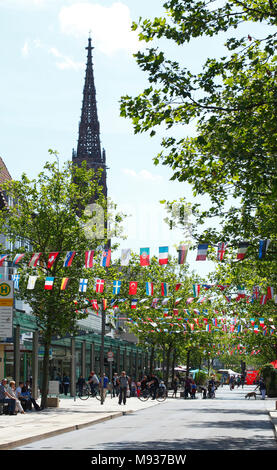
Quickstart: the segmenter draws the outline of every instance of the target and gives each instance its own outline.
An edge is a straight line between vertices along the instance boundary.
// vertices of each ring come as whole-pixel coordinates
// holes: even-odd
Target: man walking
[[[119,404],[120,406],[122,402],[122,400],[124,405],[126,405],[127,390],[129,382],[129,379],[125,371],[122,371],[121,375],[118,377],[117,382],[119,386]]]

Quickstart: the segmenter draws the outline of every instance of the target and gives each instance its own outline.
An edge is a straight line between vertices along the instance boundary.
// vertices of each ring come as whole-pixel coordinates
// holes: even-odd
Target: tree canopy
[[[149,44],[155,40],[162,45],[138,52],[135,57],[140,68],[148,74],[149,86],[136,97],[124,96],[121,100],[121,115],[132,119],[135,133],[149,132],[152,137],[159,126],[165,126],[172,135],[162,138],[162,151],[154,157],[154,162],[169,166],[173,172],[172,179],[189,182],[192,186],[195,195],[209,195],[211,208],[203,211],[196,203],[192,209],[197,218],[196,236],[211,240],[222,239],[236,241],[243,239],[276,238],[277,219],[276,215],[277,175],[276,141],[277,133],[276,107],[277,99],[276,74],[276,39],[277,9],[276,2],[270,0],[217,2],[208,0],[172,0],[164,3],[165,15],[152,20],[142,19],[133,24],[133,29],[139,29],[140,38]],[[167,57],[167,53],[161,49],[165,39],[179,47],[205,36],[220,42],[222,33],[229,36],[225,43],[225,53],[223,57],[213,57],[213,49],[209,50],[207,59],[201,66],[199,73],[192,72],[192,68]],[[211,228],[201,232],[199,222],[216,217],[221,217],[221,233]],[[192,123],[196,126],[196,136],[175,137],[174,130]],[[255,37],[255,24],[264,25],[264,37]],[[246,24],[250,34],[245,34]]]

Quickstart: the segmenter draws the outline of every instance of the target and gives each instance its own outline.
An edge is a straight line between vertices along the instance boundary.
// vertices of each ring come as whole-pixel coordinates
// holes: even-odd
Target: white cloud
[[[152,173],[145,169],[143,169],[138,172],[135,171],[131,169],[125,168],[123,168],[122,171],[124,174],[131,177],[141,181],[142,180],[152,182],[162,182],[163,178],[161,175],[156,175]]]
[[[139,49],[142,49],[142,43],[139,42],[137,32],[131,31],[131,26],[132,22],[129,8],[121,2],[114,3],[109,7],[105,7],[99,4],[93,4],[85,2],[82,2],[61,8],[59,16],[61,31],[66,34],[72,35],[76,37],[88,37],[89,32],[91,31],[93,45],[96,45],[101,52],[109,55],[119,50],[125,50],[133,53]]]
[[[28,41],[26,40],[22,49],[21,50],[22,56],[26,58],[30,55],[31,50],[35,49],[39,49],[44,50],[44,52],[52,56],[56,59],[56,67],[62,70],[69,69],[78,70],[84,67],[84,63],[74,61],[71,57],[67,56],[62,53],[57,49],[55,47],[51,47],[44,44],[38,39],[34,39],[36,40]]]

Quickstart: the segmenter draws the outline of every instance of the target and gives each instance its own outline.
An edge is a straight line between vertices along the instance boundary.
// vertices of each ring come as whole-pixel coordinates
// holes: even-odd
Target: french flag
[[[199,244],[198,246],[198,250],[196,260],[206,260],[208,247],[208,243],[203,243],[205,244]]]
[[[53,289],[54,277],[46,277],[45,282],[45,284],[44,289],[47,290],[51,290]]]

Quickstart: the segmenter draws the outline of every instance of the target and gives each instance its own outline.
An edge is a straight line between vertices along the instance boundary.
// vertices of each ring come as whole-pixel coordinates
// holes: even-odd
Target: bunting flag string
[[[16,253],[14,256],[12,252],[0,255],[0,266],[3,266],[5,262],[12,262],[12,267],[17,267],[22,260],[26,259],[27,254],[32,256],[27,266],[36,267],[41,264],[41,259],[43,254],[48,255],[47,269],[50,269],[54,264],[59,254],[65,253],[63,267],[71,267],[76,254],[85,254],[85,261],[84,266],[86,269],[93,268],[94,264],[95,250],[86,250],[84,251],[69,251],[65,252],[61,251],[33,253]],[[213,245],[206,243],[200,243],[197,247],[196,261],[203,261],[207,260],[208,247]],[[169,262],[169,246],[160,246],[158,254],[158,260],[160,265],[167,265]],[[258,254],[258,259],[262,260],[265,259],[271,241],[267,239],[259,241]],[[100,253],[101,257],[99,265],[103,267],[109,267],[111,264],[111,259],[112,249],[105,249]],[[183,265],[186,261],[189,248],[190,249],[189,245],[182,245],[177,248],[178,264]],[[150,248],[140,248],[140,266],[150,266]],[[243,260],[250,245],[250,242],[239,242],[236,260]],[[228,244],[225,242],[218,242],[216,258],[219,262],[224,260]],[[131,248],[121,250],[120,266],[129,266],[131,255]],[[13,261],[9,258],[13,255]]]

